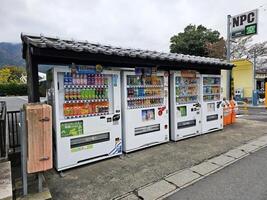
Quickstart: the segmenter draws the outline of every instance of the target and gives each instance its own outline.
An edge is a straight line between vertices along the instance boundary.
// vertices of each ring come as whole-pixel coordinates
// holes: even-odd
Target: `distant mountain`
[[[0,68],[1,68],[7,65],[12,65],[25,67],[25,61],[22,57],[22,44],[18,43],[12,43],[4,42],[0,42]],[[44,65],[40,65],[39,67],[39,71],[42,72],[46,72],[51,66]]]
[[[0,42],[0,68],[6,65],[24,66],[25,66],[25,62],[22,58],[22,45],[19,43],[14,43]]]

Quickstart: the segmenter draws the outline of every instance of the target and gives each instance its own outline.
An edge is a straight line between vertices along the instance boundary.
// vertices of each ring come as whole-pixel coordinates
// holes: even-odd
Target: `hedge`
[[[10,83],[8,84],[0,84],[0,96],[26,96],[28,95],[27,90],[27,85],[25,84]],[[47,96],[46,95],[46,85],[44,84],[40,84],[39,89],[39,93],[41,97]]]
[[[12,95],[23,96],[27,95],[27,85],[25,84],[18,84],[14,83],[10,83],[8,84],[0,84],[0,95],[3,96],[3,95],[6,96]]]

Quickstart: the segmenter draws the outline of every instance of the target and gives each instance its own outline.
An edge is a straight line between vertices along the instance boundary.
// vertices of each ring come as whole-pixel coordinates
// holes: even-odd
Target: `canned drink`
[[[98,85],[98,75],[96,73],[94,76],[94,85]]]
[[[77,89],[77,99],[80,100],[81,98],[81,92],[80,94],[81,90],[79,89]]]
[[[87,85],[91,85],[91,74],[87,74]]]
[[[104,85],[105,83],[104,79],[104,75],[102,73],[101,78],[101,85]]]
[[[78,73],[76,76],[76,85],[80,85],[80,77]]]
[[[66,88],[64,96],[65,100],[69,100],[69,90],[67,89]]]
[[[69,100],[72,100],[73,98],[73,93],[72,89],[69,89]]]
[[[75,85],[76,85],[76,76],[73,72],[72,77],[72,84]]]
[[[91,74],[91,85],[95,85],[95,74]]]

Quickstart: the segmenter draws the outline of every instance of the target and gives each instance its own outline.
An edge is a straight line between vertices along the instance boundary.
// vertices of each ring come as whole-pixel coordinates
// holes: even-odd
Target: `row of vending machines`
[[[88,67],[84,66],[70,67],[53,67],[47,74],[48,91],[47,91],[48,103],[53,106],[54,153],[54,161],[56,169],[60,171],[87,163],[126,153],[172,140],[174,141],[206,133],[223,128],[223,110],[221,104],[220,75],[204,75],[192,70],[172,71],[159,71],[147,72],[127,69],[119,70],[111,68],[97,71],[95,67]]]

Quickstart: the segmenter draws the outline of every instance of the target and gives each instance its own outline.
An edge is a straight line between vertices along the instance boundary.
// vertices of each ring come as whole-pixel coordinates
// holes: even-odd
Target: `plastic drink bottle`
[[[104,85],[108,85],[108,79],[105,75],[104,78]],[[128,79],[127,78],[127,80],[128,80]]]
[[[68,75],[65,71],[64,76],[64,85],[68,85]]]
[[[84,85],[87,85],[87,74],[84,74]]]
[[[108,90],[106,89],[104,90],[105,94],[105,96],[104,94],[105,98],[108,98]]]
[[[80,90],[81,89],[77,89],[77,99],[80,100],[81,99]]]

